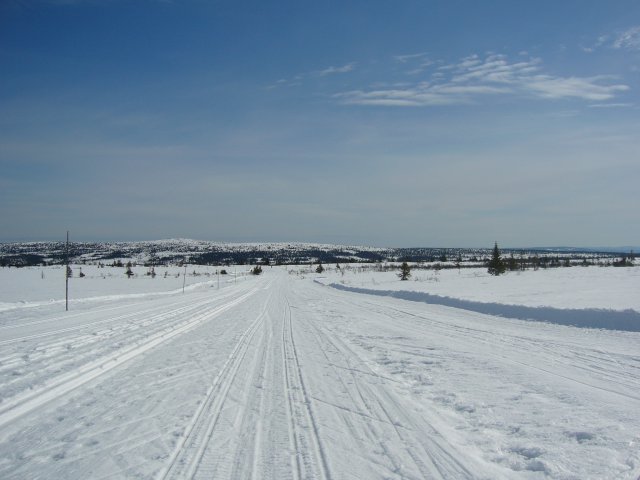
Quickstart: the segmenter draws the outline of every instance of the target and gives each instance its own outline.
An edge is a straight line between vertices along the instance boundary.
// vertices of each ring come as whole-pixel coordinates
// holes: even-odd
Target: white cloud
[[[355,63],[350,63],[339,67],[331,66],[325,69],[315,72],[320,76],[325,76],[335,74],[343,73],[347,73],[353,71],[355,67]]]
[[[428,54],[426,52],[422,52],[422,53],[411,54],[399,55],[394,56],[394,59],[402,63],[406,63],[413,60],[417,60],[425,58]]]
[[[380,88],[369,90],[356,90],[335,95],[341,102],[349,104],[394,106],[426,106],[464,104],[473,103],[488,95],[507,95],[548,99],[578,99],[601,102],[613,99],[617,95],[630,89],[627,85],[611,82],[615,78],[608,76],[576,77],[563,77],[544,74],[542,62],[539,58],[530,58],[524,61],[512,62],[504,55],[490,54],[484,58],[477,55],[468,56],[453,64],[440,66],[432,76],[430,82],[416,82],[401,88]]]
[[[591,108],[623,108],[632,107],[635,105],[632,103],[603,103],[599,104],[592,104],[588,106]]]
[[[617,49],[622,49],[620,48],[635,50],[640,50],[640,26],[634,26],[618,34],[613,42],[612,46]]]
[[[607,48],[633,50],[640,50],[640,25],[629,28],[623,31],[618,31],[617,33],[600,35],[592,45],[584,46],[579,47],[586,53],[592,53],[599,49],[604,47]]]
[[[617,92],[623,92],[630,88],[626,85],[619,84],[613,85],[601,85],[597,82],[608,78],[601,76],[583,78],[577,77],[553,77],[546,75],[539,75],[526,79],[524,84],[527,88],[545,98],[561,98],[574,97],[589,100],[601,101],[613,98]]]
[[[304,80],[316,77],[322,77],[335,74],[347,73],[352,71],[355,69],[356,63],[352,62],[342,66],[330,66],[324,69],[315,71],[297,74],[291,78],[283,78],[278,80],[274,83],[266,86],[265,89],[270,90],[280,87],[296,87],[301,86]]]
[[[426,106],[449,105],[463,103],[467,102],[461,97],[457,98],[456,96],[429,90],[428,86],[427,88],[419,88],[396,90],[378,90],[366,92],[360,90],[342,93],[334,95],[335,98],[339,98],[343,103],[348,104],[383,106]]]

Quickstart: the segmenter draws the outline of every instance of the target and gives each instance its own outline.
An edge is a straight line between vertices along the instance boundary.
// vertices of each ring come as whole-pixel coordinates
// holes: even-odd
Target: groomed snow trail
[[[93,311],[26,318],[2,322],[0,353],[0,478],[41,478],[270,479],[381,479],[620,478],[634,480],[640,473],[640,420],[640,334],[598,331],[509,320],[443,307],[338,291],[271,267],[262,275],[228,287],[130,303],[125,307],[102,305]]]

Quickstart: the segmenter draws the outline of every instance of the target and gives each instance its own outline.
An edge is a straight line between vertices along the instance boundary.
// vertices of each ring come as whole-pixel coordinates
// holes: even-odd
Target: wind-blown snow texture
[[[62,304],[23,303],[0,312],[0,478],[64,478],[367,479],[637,479],[640,466],[640,333],[559,325],[498,317],[446,306],[339,290],[317,283],[317,275],[290,273],[274,266],[258,277],[244,276],[220,286],[211,278],[196,277],[184,294],[174,285],[161,295],[151,294],[145,279],[121,279],[122,291],[110,290],[108,299],[89,294],[65,313]],[[132,295],[139,284],[146,294]]]

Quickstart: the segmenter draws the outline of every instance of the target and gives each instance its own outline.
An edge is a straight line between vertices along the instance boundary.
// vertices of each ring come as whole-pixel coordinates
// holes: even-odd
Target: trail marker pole
[[[65,270],[64,268],[65,274],[65,310],[68,311],[68,283],[69,277],[68,273],[69,269],[69,231],[67,231],[66,243],[65,256]]]
[[[187,265],[185,262],[184,268],[183,285],[183,293],[182,291],[183,295],[185,291],[186,275]]]

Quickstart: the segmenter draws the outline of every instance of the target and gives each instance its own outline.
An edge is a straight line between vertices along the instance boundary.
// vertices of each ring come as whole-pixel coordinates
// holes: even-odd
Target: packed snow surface
[[[498,277],[487,274],[487,268],[454,268],[438,270],[414,268],[408,281],[398,281],[398,270],[382,272],[376,271],[376,265],[360,266],[345,265],[339,270],[331,266],[323,273],[323,283],[335,282],[343,285],[376,290],[386,290],[424,292],[433,295],[477,302],[521,305],[533,307],[549,307],[571,309],[584,309],[589,308],[619,310],[632,309],[640,312],[640,266],[621,268],[595,266],[585,267],[580,266],[509,272]]]
[[[2,302],[11,306],[0,313],[0,478],[319,479],[638,479],[640,470],[640,332],[575,327],[500,317],[458,308],[333,288],[350,274],[328,272],[336,280],[302,271],[265,267],[263,275],[230,277],[218,287],[217,277],[188,276],[184,294],[178,270],[156,279],[115,277],[107,289],[108,279],[95,275],[72,280],[77,295],[66,313],[59,291],[46,291],[49,275],[58,286],[60,269],[35,270],[29,280],[15,277],[16,269],[1,269]],[[525,275],[508,275],[509,282],[483,287],[484,278],[469,276],[464,290],[421,290],[441,295],[479,295],[473,299],[499,303],[516,290],[526,306],[633,309],[635,300],[581,301],[562,280],[555,283],[569,296],[550,303],[554,272],[548,271],[531,280]],[[617,289],[622,289],[634,270],[594,269]],[[588,269],[573,269],[577,284],[585,286],[603,279]],[[367,271],[367,287],[388,281]],[[396,279],[383,286],[386,291],[409,285]],[[443,272],[440,280],[425,284],[446,285]]]

